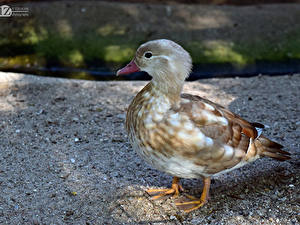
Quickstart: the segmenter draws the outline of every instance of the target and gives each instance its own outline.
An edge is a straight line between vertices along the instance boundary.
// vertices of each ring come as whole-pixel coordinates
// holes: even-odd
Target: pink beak
[[[119,70],[118,70],[116,75],[118,76],[120,75],[124,75],[140,71],[140,70],[136,64],[135,63],[133,59],[130,63],[123,68]]]

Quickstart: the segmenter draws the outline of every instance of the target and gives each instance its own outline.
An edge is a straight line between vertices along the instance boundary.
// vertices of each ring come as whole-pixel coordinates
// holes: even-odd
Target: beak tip
[[[140,70],[135,63],[133,59],[130,63],[123,68],[118,70],[116,74],[116,76],[125,75],[136,72],[140,71]]]

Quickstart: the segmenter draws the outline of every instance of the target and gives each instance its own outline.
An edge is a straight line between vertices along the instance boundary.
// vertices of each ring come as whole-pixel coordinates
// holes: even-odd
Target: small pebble
[[[75,138],[74,140],[75,142],[79,142],[79,138]]]
[[[76,196],[77,194],[78,193],[74,191],[70,193],[71,195]]]
[[[177,218],[173,215],[171,215],[170,218],[171,220],[175,220]]]
[[[119,114],[118,113],[117,118],[122,119],[126,119],[126,118],[125,114]]]
[[[73,158],[72,158],[69,160],[73,163],[75,163],[75,159]]]
[[[43,113],[44,111],[45,110],[41,109],[37,112],[36,111],[36,115],[39,115]]]
[[[278,199],[281,201],[286,201],[287,198],[285,197]]]
[[[75,117],[73,117],[72,120],[74,122],[78,122],[79,120],[79,118]]]

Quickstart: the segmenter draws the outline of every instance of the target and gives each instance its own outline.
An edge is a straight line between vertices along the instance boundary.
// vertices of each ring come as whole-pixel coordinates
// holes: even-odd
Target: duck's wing
[[[182,94],[182,99],[179,111],[183,112],[188,115],[195,125],[201,129],[205,134],[214,139],[218,139],[224,143],[229,145],[235,147],[240,144],[239,142],[243,140],[243,136],[248,137],[245,139],[255,139],[259,136],[264,125],[257,123],[251,123],[232,112],[220,105],[198,96],[186,94]]]
[[[258,132],[252,124],[219,105],[201,97],[187,94],[183,94],[179,108],[173,109],[181,115],[186,115],[193,124],[203,136],[205,141],[202,147],[195,147],[192,149],[182,149],[182,153],[187,157],[193,158],[194,163],[200,166],[204,166],[207,173],[212,174],[234,167],[247,157],[247,152],[252,151],[249,147],[253,141],[258,137]],[[255,159],[257,153],[255,149],[255,154],[251,154],[251,158]],[[257,124],[257,126],[262,126],[261,124]]]
[[[214,144],[210,147],[199,149],[198,153],[200,157],[198,158],[204,157],[210,164],[210,168],[212,172],[219,171],[233,167],[238,164],[241,160],[248,161],[252,161],[261,156],[267,156],[279,160],[286,160],[290,158],[288,152],[282,150],[283,146],[270,140],[261,134],[264,125],[257,123],[251,123],[225,108],[208,100],[195,95],[183,94],[181,103],[178,111],[188,116],[195,126],[199,128],[202,133],[213,140]]]

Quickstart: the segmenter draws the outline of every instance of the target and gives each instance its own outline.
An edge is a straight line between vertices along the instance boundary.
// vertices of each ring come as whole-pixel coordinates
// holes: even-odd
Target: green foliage
[[[76,67],[83,67],[87,64],[98,61],[104,63],[123,63],[127,61],[134,55],[135,47],[133,43],[125,43],[118,37],[102,37],[95,34],[86,34],[81,37],[77,37],[70,39],[66,39],[62,37],[58,36],[50,36],[46,39],[36,44],[35,49],[36,49],[36,53],[45,58],[51,62],[59,63],[64,65]]]
[[[28,25],[17,35],[10,38],[4,38],[0,39],[0,67],[7,68],[33,66],[59,65],[80,68],[103,65],[110,67],[117,67],[129,61],[134,55],[136,49],[141,42],[141,40],[145,40],[145,34],[140,33],[133,37],[127,37],[125,30],[116,31],[112,28],[108,26],[100,28],[94,32],[92,31],[84,33],[72,33],[67,26],[61,28],[63,32],[55,32],[48,29],[39,27],[35,28]],[[300,59],[300,31],[294,31],[283,35],[279,39],[271,41],[263,38],[249,39],[249,41],[239,42],[229,42],[225,40],[215,40],[211,41],[195,40],[191,41],[187,40],[182,40],[183,46],[191,53],[194,64],[205,63],[229,63],[241,67],[246,64],[258,61],[282,61],[290,59]]]
[[[271,42],[268,40],[261,39],[245,42],[235,42],[237,43],[220,41],[206,42],[192,42],[185,45],[186,49],[191,53],[193,60],[195,64],[204,63],[231,63],[238,66],[242,66],[246,64],[253,63],[257,61],[283,61],[291,59],[300,59],[300,31],[288,33],[280,39],[273,42]]]

